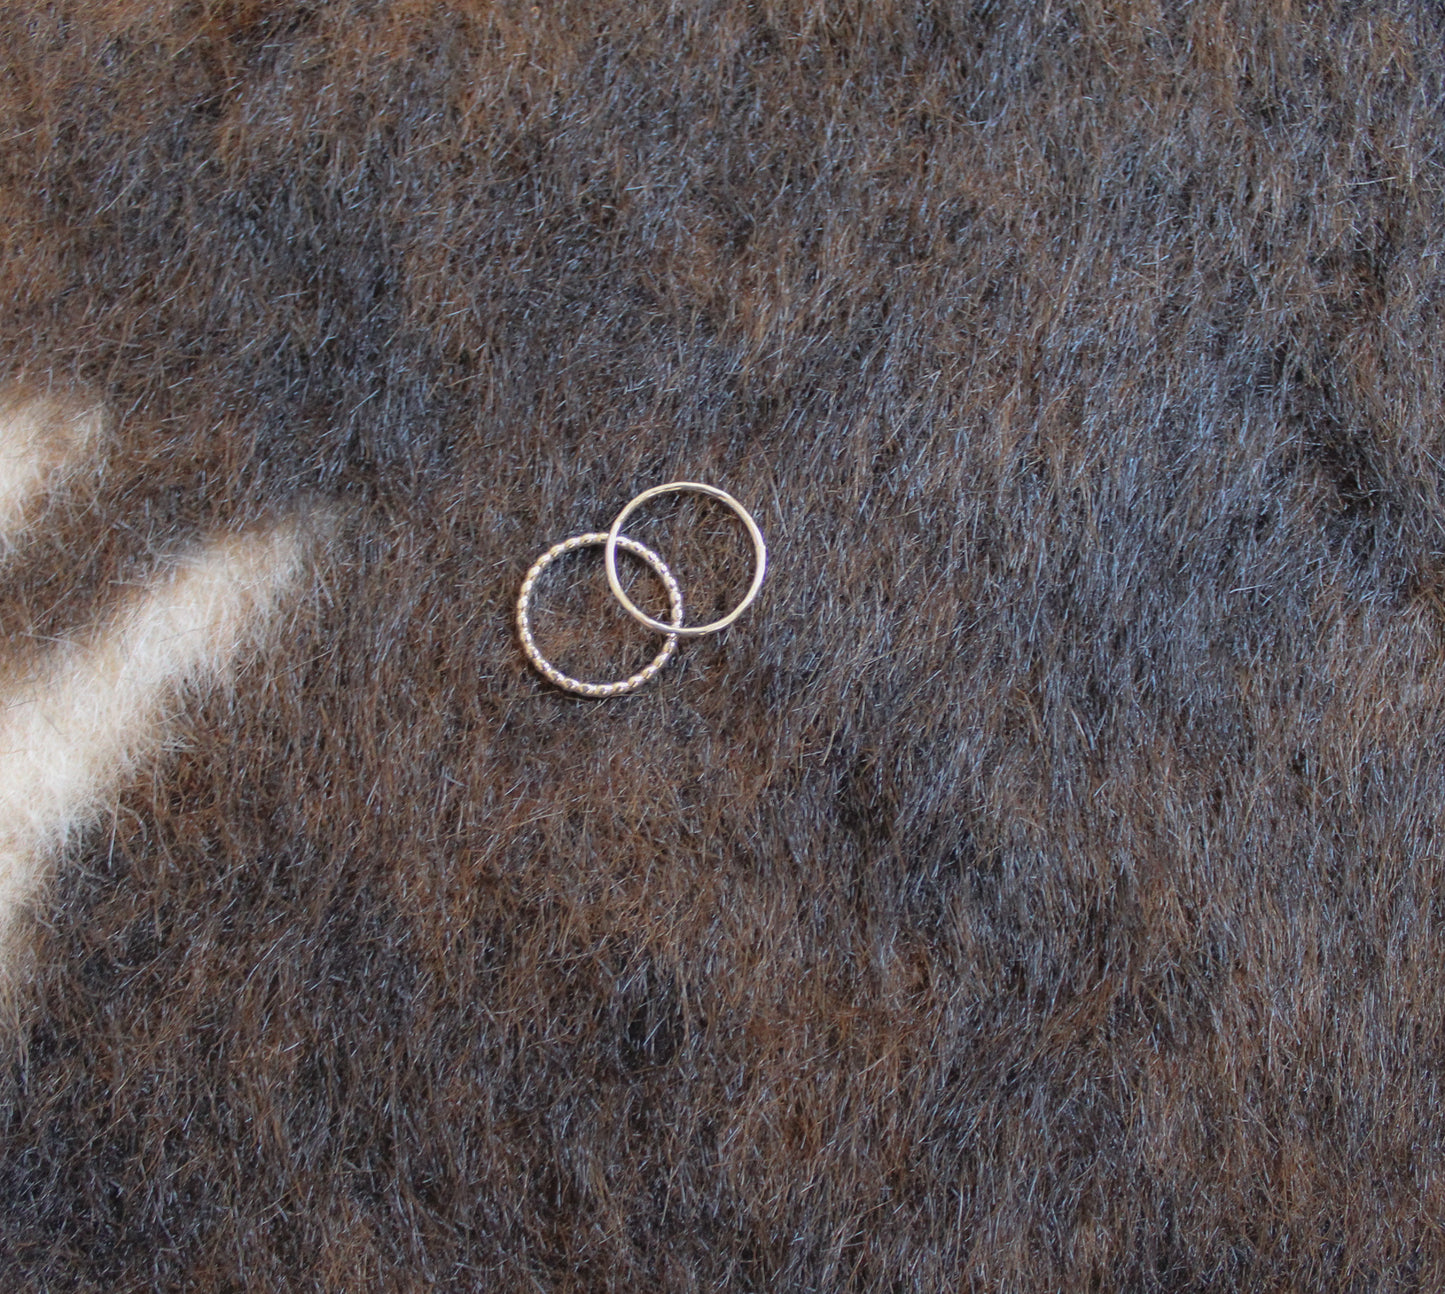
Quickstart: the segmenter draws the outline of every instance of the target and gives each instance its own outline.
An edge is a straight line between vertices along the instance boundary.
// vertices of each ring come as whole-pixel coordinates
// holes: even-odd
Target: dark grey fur
[[[318,501],[344,518],[288,647],[256,660],[229,698],[197,699],[176,752],[66,857],[33,935],[37,959],[0,1089],[0,1272],[6,1288],[48,1290],[930,1290],[1439,1289],[1445,1282],[1442,629],[1445,604],[1444,25],[1438,5],[1052,3],[338,4],[13,2],[0,13],[0,368],[18,383],[108,404],[116,436],[95,494],[27,555],[0,609],[12,641],[84,625],[117,579],[195,533]],[[517,652],[509,605],[532,557],[568,533],[601,527],[634,492],[678,475],[717,482],[755,506],[776,558],[762,601],[725,638],[696,644],[635,699],[587,704],[548,689]],[[651,645],[578,591],[548,641],[575,668],[634,669]],[[742,548],[715,562],[684,506],[672,541],[700,611],[741,577]]]

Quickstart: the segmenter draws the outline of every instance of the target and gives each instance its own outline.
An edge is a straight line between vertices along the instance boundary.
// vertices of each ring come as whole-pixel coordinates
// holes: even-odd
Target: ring
[[[623,536],[611,536],[602,532],[590,532],[571,537],[555,545],[539,557],[526,574],[516,604],[517,625],[524,653],[537,670],[558,687],[584,696],[601,698],[617,696],[631,691],[645,683],[664,667],[676,648],[679,637],[672,627],[681,625],[684,613],[680,587],[669,569],[658,554],[636,540]],[[661,651],[643,670],[620,682],[600,684],[581,681],[564,674],[543,657],[536,646],[529,623],[528,606],[532,589],[541,572],[556,558],[574,549],[605,544],[621,546],[642,559],[654,570],[666,587],[673,625],[649,621],[667,635]]]
[[[732,624],[755,599],[762,584],[766,568],[767,555],[763,537],[754,519],[734,497],[717,487],[694,482],[679,481],[656,486],[638,495],[626,505],[614,520],[605,538],[605,561],[608,583],[615,597],[635,620],[656,631],[676,636],[698,637],[716,632]],[[708,624],[693,627],[683,626],[679,612],[670,625],[648,616],[633,603],[621,587],[616,568],[616,550],[618,546],[629,547],[631,541],[620,534],[623,523],[636,508],[649,499],[665,493],[683,491],[701,493],[720,500],[732,509],[744,523],[752,540],[756,558],[756,569],[748,591],[740,603],[727,616]]]

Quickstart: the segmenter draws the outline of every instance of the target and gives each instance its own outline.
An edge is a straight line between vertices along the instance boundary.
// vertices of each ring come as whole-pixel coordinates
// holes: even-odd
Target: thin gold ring
[[[731,625],[751,604],[760,590],[766,570],[767,554],[763,537],[753,517],[734,497],[717,487],[696,482],[678,481],[657,486],[643,492],[630,501],[615,518],[605,538],[605,562],[608,582],[612,592],[624,608],[635,620],[656,631],[676,636],[696,637],[714,633]],[[753,543],[756,561],[755,571],[750,587],[742,600],[729,614],[718,620],[701,626],[684,626],[679,613],[670,625],[650,617],[636,606],[621,587],[616,568],[616,550],[618,546],[627,547],[629,542],[620,532],[623,524],[634,510],[649,499],[669,492],[697,492],[716,498],[732,509],[743,522]]]
[[[681,590],[671,571],[659,555],[641,543],[626,536],[611,536],[602,532],[590,532],[574,536],[555,545],[540,556],[526,574],[516,604],[516,621],[523,651],[536,669],[557,687],[588,697],[603,698],[621,695],[642,686],[664,667],[677,647],[678,637],[673,626],[680,626],[684,615]],[[537,648],[529,623],[529,602],[533,587],[541,572],[556,558],[575,549],[592,546],[614,545],[623,547],[642,559],[655,571],[666,588],[673,625],[650,621],[667,635],[661,650],[644,669],[622,681],[602,684],[581,681],[564,674],[543,657]]]

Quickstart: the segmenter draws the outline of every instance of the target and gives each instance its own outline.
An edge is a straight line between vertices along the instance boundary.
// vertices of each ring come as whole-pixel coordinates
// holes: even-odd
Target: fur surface
[[[1444,19],[1437,5],[1056,3],[297,3],[20,0],[0,12],[0,363],[15,395],[107,409],[101,469],[24,541],[0,598],[9,655],[83,634],[158,554],[320,501],[340,519],[280,642],[189,705],[178,748],[137,765],[64,856],[41,914],[0,1091],[0,1275],[9,1289],[482,1290],[1435,1289],[1445,1283],[1442,641],[1445,637]],[[759,605],[726,636],[691,645],[635,698],[591,704],[551,691],[520,658],[509,609],[532,558],[565,535],[601,527],[640,489],[677,477],[717,482],[757,511],[774,563]],[[553,585],[546,648],[565,668],[623,674],[655,647],[612,610],[586,553]],[[720,517],[684,503],[632,531],[673,559],[695,616],[745,580],[746,551]]]
[[[54,491],[85,462],[99,435],[101,418],[98,410],[67,409],[51,401],[19,398],[0,411],[0,562],[12,555],[36,520],[35,514],[45,497]]]
[[[300,573],[305,551],[295,525],[264,533],[215,539],[152,582],[88,641],[50,652],[28,675],[16,679],[0,701],[0,970],[6,977],[23,944],[9,938],[22,909],[40,889],[49,860],[114,798],[119,783],[165,740],[168,728],[167,706],[182,689],[224,680],[239,652],[263,631]]]

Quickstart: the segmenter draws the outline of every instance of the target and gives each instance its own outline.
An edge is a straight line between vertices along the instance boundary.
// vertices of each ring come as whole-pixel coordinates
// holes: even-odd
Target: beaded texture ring
[[[641,543],[626,536],[617,536],[613,542],[646,562],[660,578],[667,591],[671,624],[662,626],[666,636],[661,650],[644,669],[622,681],[607,683],[593,683],[575,679],[559,670],[541,655],[530,628],[529,605],[534,584],[545,568],[558,557],[579,548],[609,545],[609,533],[591,532],[571,537],[555,545],[542,554],[526,573],[516,604],[516,618],[522,649],[533,666],[553,684],[565,690],[591,698],[608,698],[626,694],[645,684],[667,664],[678,644],[678,636],[670,627],[682,625],[684,614],[681,590],[673,574],[659,555]]]

